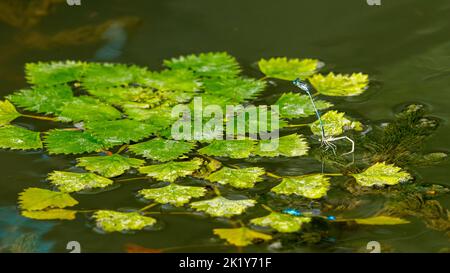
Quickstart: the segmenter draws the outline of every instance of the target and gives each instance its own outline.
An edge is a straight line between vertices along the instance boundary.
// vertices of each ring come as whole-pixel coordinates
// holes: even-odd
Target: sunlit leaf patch
[[[108,210],[100,210],[95,212],[93,216],[96,221],[96,226],[100,229],[106,232],[119,232],[131,230],[140,230],[146,227],[154,225],[157,220],[151,217],[144,216],[136,212],[120,212]]]
[[[267,241],[272,239],[271,235],[259,232],[257,232],[245,227],[239,228],[222,228],[213,230],[214,234],[225,240],[230,244],[241,247],[249,245],[253,243],[254,241],[259,240]]]

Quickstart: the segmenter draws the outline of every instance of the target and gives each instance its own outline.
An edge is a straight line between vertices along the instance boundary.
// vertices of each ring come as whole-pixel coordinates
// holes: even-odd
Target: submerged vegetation
[[[96,230],[103,232],[126,232],[151,229],[159,222],[158,214],[182,213],[189,215],[201,214],[225,219],[230,228],[215,228],[211,233],[238,247],[266,241],[313,243],[326,241],[333,225],[391,225],[408,224],[413,216],[421,219],[428,227],[445,232],[450,231],[449,212],[434,198],[449,191],[443,186],[417,181],[408,166],[422,164],[435,164],[447,156],[443,153],[422,154],[421,145],[438,127],[439,121],[429,117],[421,105],[410,105],[389,124],[370,128],[361,121],[333,107],[326,96],[357,96],[369,89],[369,76],[361,73],[347,74],[319,73],[324,66],[320,60],[276,58],[259,60],[259,67],[264,76],[258,80],[243,76],[235,58],[225,53],[203,53],[165,60],[163,71],[150,71],[146,68],[132,65],[70,61],[26,64],[26,77],[31,86],[13,93],[0,102],[0,148],[19,150],[42,150],[52,155],[76,155],[74,167],[69,170],[55,170],[48,174],[46,187],[28,187],[19,195],[19,204],[23,216],[39,220],[73,220],[80,214],[88,214]],[[279,106],[281,119],[279,145],[273,152],[260,149],[265,140],[242,139],[199,141],[184,141],[171,139],[170,128],[175,121],[170,111],[177,104],[190,105],[194,96],[201,96],[205,105],[247,104],[264,94],[270,79],[291,81],[299,77],[314,88],[315,105],[321,111],[324,133],[329,137],[349,136],[356,142],[356,152],[341,156],[343,142],[337,142],[338,154],[321,149],[318,139],[322,132],[309,97],[296,91],[284,93],[273,103]],[[90,208],[77,201],[77,196],[87,193],[99,195],[131,180],[142,181],[142,189],[128,196],[147,202],[140,208]],[[327,171],[300,173],[288,176],[269,172],[258,163],[274,157],[294,158],[301,157],[314,158],[325,165]],[[386,199],[381,210],[368,217],[347,217],[355,207],[364,206],[368,195],[382,195]],[[15,123],[18,118],[41,120],[54,123],[54,128],[44,132],[34,132]],[[249,209],[258,217],[249,218]],[[331,190],[340,193],[330,195]]]

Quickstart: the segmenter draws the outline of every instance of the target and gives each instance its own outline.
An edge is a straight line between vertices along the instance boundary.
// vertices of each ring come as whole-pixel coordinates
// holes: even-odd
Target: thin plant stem
[[[156,206],[157,205],[159,204],[157,203],[152,203],[144,207],[139,210],[141,212],[147,210]]]
[[[51,117],[41,116],[31,115],[21,114],[21,116],[30,118],[35,119],[42,120],[53,121],[57,121],[57,118]]]
[[[220,197],[221,196],[223,195],[221,193],[217,186],[212,186],[213,190],[216,195]]]
[[[120,154],[122,152],[126,149],[127,149],[129,145],[128,144],[124,144],[126,145],[121,146],[116,153],[116,154]]]
[[[122,179],[114,180],[117,182],[130,181],[137,180],[148,179],[148,177],[146,176],[142,177],[138,177],[130,178]]]
[[[308,123],[306,124],[289,124],[284,127],[290,128],[301,127],[309,126],[310,124]]]
[[[281,179],[282,177],[277,175],[270,172],[266,172],[266,175],[270,177],[276,178],[277,179]]]
[[[274,212],[271,208],[264,204],[261,204],[262,207],[266,210],[272,213],[273,212]]]

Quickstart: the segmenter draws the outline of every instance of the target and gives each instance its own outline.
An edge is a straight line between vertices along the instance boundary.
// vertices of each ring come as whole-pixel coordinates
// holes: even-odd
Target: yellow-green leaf
[[[77,166],[85,167],[85,169],[95,172],[103,176],[108,177],[114,177],[122,174],[126,171],[131,168],[137,168],[144,164],[146,161],[138,159],[125,157],[118,154],[114,154],[110,156],[101,156],[83,157],[77,159],[78,163]]]
[[[2,126],[8,124],[15,119],[21,116],[21,114],[17,112],[17,111],[13,104],[12,104],[7,100],[3,100],[5,101],[0,101],[0,126]]]
[[[27,150],[34,149],[42,149],[42,143],[40,137],[40,133],[29,130],[16,126],[11,125],[7,125],[0,128],[0,148]]]
[[[309,174],[311,175],[298,176],[284,177],[281,183],[275,187],[270,190],[276,193],[288,195],[294,194],[306,197],[306,198],[315,199],[320,198],[326,195],[329,188],[330,187],[329,178],[324,175],[320,174]]]
[[[73,192],[95,188],[103,188],[113,184],[112,180],[102,177],[92,173],[75,173],[69,172],[55,171],[50,174],[48,178],[52,184],[57,186],[60,191],[65,192]]]
[[[33,211],[29,211],[25,210],[20,213],[25,217],[33,219],[42,220],[71,220],[75,219],[77,211],[73,210],[59,209],[51,209],[47,210]]]
[[[242,168],[238,169],[234,169],[226,167],[224,167],[218,171],[211,174],[206,178],[212,182],[217,182],[221,184],[228,184],[234,187],[239,188],[252,188],[256,182],[262,181],[261,176],[265,174],[265,170],[262,168],[256,167]]]
[[[162,164],[153,165],[141,167],[139,170],[142,173],[159,180],[163,181],[174,182],[177,178],[192,175],[195,171],[199,169],[203,162],[203,160],[199,158],[195,158],[189,161],[177,162],[170,162]]]
[[[299,217],[287,214],[281,213],[273,212],[266,216],[253,219],[250,222],[253,224],[260,226],[271,227],[280,232],[284,232],[286,233],[291,232],[295,232],[299,231],[304,223],[308,223],[311,221],[311,217]]]
[[[206,212],[212,216],[219,217],[230,217],[236,215],[242,214],[246,209],[255,205],[256,201],[251,199],[239,200],[231,200],[220,196],[212,199],[194,202],[190,204],[191,207],[197,210]]]
[[[278,58],[272,58],[268,60],[262,59],[258,62],[259,67],[261,71],[268,77],[281,79],[286,80],[295,80],[296,78],[305,79],[310,76],[317,72],[324,64],[315,59],[288,59],[285,57],[280,57]]]
[[[364,225],[391,225],[406,224],[410,223],[410,222],[404,219],[396,217],[386,216],[374,216],[376,217],[363,218],[351,219],[354,221],[359,224]]]
[[[96,220],[97,227],[104,231],[109,232],[132,230],[140,230],[148,226],[153,226],[156,222],[155,218],[143,216],[136,212],[119,212],[108,210],[100,210],[95,212],[93,216]]]
[[[62,208],[76,205],[79,203],[68,194],[61,192],[57,192],[39,188],[28,188],[19,194],[19,204],[22,209],[32,211],[36,210],[40,210],[48,208]]]
[[[272,236],[264,233],[257,232],[245,227],[235,228],[215,229],[213,230],[214,234],[225,240],[229,243],[241,247],[246,246],[253,243],[254,241],[259,240],[267,241],[272,239]]]
[[[321,94],[329,96],[354,96],[359,95],[364,92],[367,88],[369,82],[368,75],[360,73],[354,73],[350,75],[335,74],[332,72],[325,76],[320,74],[317,74],[309,78],[309,80],[313,87]]]
[[[373,165],[361,173],[352,175],[356,179],[357,183],[363,186],[368,186],[368,187],[376,185],[378,186],[385,185],[393,185],[410,180],[412,178],[410,174],[404,171],[400,168],[390,164],[386,164],[385,162],[381,162]]]
[[[362,129],[362,124],[357,121],[353,121],[345,117],[345,113],[340,112],[333,110],[327,112],[323,115],[321,117],[325,133],[325,136],[329,137],[332,136],[338,136],[344,133],[344,131],[350,130],[361,131]],[[321,129],[319,120],[318,120],[310,124],[311,131],[316,135],[321,135]]]
[[[181,206],[189,202],[192,198],[203,197],[206,193],[206,189],[202,187],[183,186],[177,185],[173,183],[167,186],[159,188],[147,189],[140,190],[139,193],[146,199],[152,199],[159,203],[164,204],[168,203],[177,206]]]

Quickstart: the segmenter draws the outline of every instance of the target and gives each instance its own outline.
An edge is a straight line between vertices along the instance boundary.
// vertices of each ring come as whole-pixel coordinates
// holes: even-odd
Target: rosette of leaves
[[[163,62],[167,69],[158,72],[131,65],[71,62],[28,64],[26,71],[29,82],[35,85],[7,96],[10,101],[0,102],[0,147],[14,149],[42,149],[40,133],[9,124],[19,117],[33,118],[17,111],[14,105],[26,110],[44,114],[52,114],[60,121],[75,123],[73,127],[53,129],[43,133],[45,146],[50,154],[77,154],[101,152],[106,155],[86,155],[77,159],[77,165],[93,173],[79,173],[56,171],[49,175],[49,179],[60,191],[30,188],[20,194],[19,201],[23,216],[35,219],[74,219],[77,213],[86,212],[67,209],[79,203],[67,193],[106,187],[113,183],[113,178],[133,168],[157,180],[170,182],[165,186],[139,190],[139,196],[157,203],[181,207],[189,203],[189,207],[215,217],[238,217],[259,201],[273,198],[273,194],[266,194],[268,188],[257,192],[251,189],[252,198],[237,200],[222,196],[225,192],[250,189],[264,179],[265,170],[261,167],[249,166],[234,169],[234,159],[245,159],[238,162],[248,164],[262,159],[253,157],[294,157],[306,155],[310,149],[305,137],[296,132],[269,140],[256,140],[246,139],[201,141],[197,150],[196,143],[172,140],[170,127],[176,120],[171,114],[174,105],[181,103],[192,110],[195,95],[201,94],[203,107],[213,104],[222,107],[253,100],[262,94],[266,86],[264,79],[256,80],[239,75],[240,69],[236,59],[225,53],[208,53],[180,57]],[[317,60],[303,59],[273,58],[259,61],[260,69],[267,77],[288,80],[299,78],[308,80],[319,94],[331,96],[349,96],[361,94],[368,87],[368,77],[362,74],[344,75],[336,74],[314,75],[322,64]],[[266,128],[270,131],[289,130],[288,119],[306,118],[316,115],[308,95],[296,93],[283,93],[275,102],[280,108],[280,124],[274,128],[267,119],[245,120],[245,127]],[[316,200],[325,196],[330,187],[329,178],[324,174],[280,177],[267,173],[273,177],[281,179],[281,183],[271,189],[274,194],[295,195]],[[107,232],[137,230],[156,224],[156,220],[144,215],[150,204],[137,212],[122,212],[102,209],[94,213],[97,228]],[[410,175],[397,167],[380,162],[353,176],[359,184],[367,186],[393,184],[410,179]],[[250,220],[251,225],[273,228],[277,232],[296,232],[312,219],[274,212],[269,208],[270,214]],[[237,246],[245,246],[256,240],[271,240],[271,236],[243,226],[238,228],[215,229],[213,233]],[[360,130],[362,125],[337,111],[329,111],[322,116],[327,136],[337,136],[350,129]],[[210,184],[205,180],[222,185],[213,185],[217,197],[191,202],[206,195],[208,187],[188,186],[174,183],[177,179],[192,175],[188,182]],[[376,216],[362,219],[342,219],[366,225],[399,224],[407,220]],[[316,99],[316,106],[321,111],[333,106],[330,102]],[[128,157],[132,154],[163,163],[144,165],[144,160]],[[313,134],[321,135],[317,120],[310,125]],[[207,156],[227,158],[223,164]],[[106,150],[126,143],[116,150]],[[196,158],[199,153],[204,159]],[[53,118],[39,117],[48,120]]]

